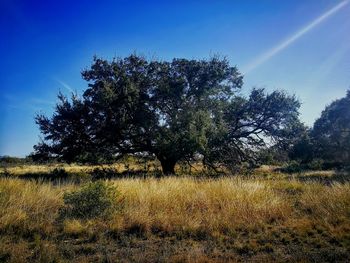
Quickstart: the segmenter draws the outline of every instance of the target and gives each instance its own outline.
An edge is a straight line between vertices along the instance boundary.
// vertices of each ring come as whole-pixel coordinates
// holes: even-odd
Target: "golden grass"
[[[90,172],[93,170],[97,168],[112,168],[119,172],[127,171],[125,165],[120,163],[121,164],[105,165],[95,165],[97,166],[91,165],[92,166],[86,165],[78,165],[74,164],[70,165],[66,164],[62,164],[40,165],[27,165],[8,167],[6,168],[0,167],[0,173],[6,171],[12,175],[21,175],[29,173],[49,173],[51,172],[55,169],[63,169],[69,173]],[[130,167],[130,169],[135,169],[140,166],[135,165]]]
[[[350,247],[350,183],[324,185],[316,181],[307,182],[281,175],[271,179],[257,176],[249,178],[239,177],[224,177],[216,179],[200,179],[188,176],[138,179],[133,178],[115,179],[106,182],[115,186],[121,194],[114,200],[119,207],[112,215],[90,219],[73,219],[60,216],[60,209],[64,207],[63,194],[74,189],[78,189],[80,185],[67,182],[61,185],[52,183],[11,178],[0,178],[0,258],[7,253],[15,255],[17,250],[32,256],[31,246],[21,239],[30,236],[34,241],[37,235],[44,238],[35,245],[39,251],[37,257],[49,258],[56,245],[64,249],[66,242],[83,239],[94,240],[96,247],[103,247],[104,238],[124,236],[121,240],[129,238],[130,234],[141,234],[147,237],[160,234],[167,236],[175,236],[177,240],[190,239],[201,240],[219,239],[215,246],[223,244],[220,254],[228,247],[240,255],[251,251],[256,254],[260,252],[267,256],[274,251],[280,254],[278,246],[293,244],[297,246],[319,246],[330,251],[337,249],[332,255],[336,256],[341,252],[344,258],[346,249]],[[202,252],[202,247],[197,258],[213,258]],[[195,261],[190,253],[188,259],[179,257],[179,261]],[[194,248],[200,243],[187,242]],[[18,262],[25,262],[29,256]],[[298,255],[303,259],[304,252]],[[273,259],[267,257],[266,262]],[[10,257],[15,260],[16,256]]]
[[[212,233],[229,231],[241,226],[250,227],[261,226],[274,222],[282,223],[287,219],[303,216],[329,224],[350,219],[350,184],[335,184],[331,186],[325,186],[318,183],[304,183],[294,180],[282,180],[278,181],[235,178],[207,179],[200,180],[189,177],[170,177],[159,179],[152,178],[144,179],[119,179],[110,181],[121,193],[118,202],[123,201],[123,208],[118,210],[109,224],[115,229],[123,230],[137,227],[146,231],[154,230],[172,232],[185,231],[204,231]],[[69,184],[54,186],[49,183],[43,183],[9,178],[0,180],[0,230],[12,228],[23,228],[28,230],[41,229],[46,233],[52,231],[58,216],[59,209],[63,207],[63,191],[77,187]],[[66,221],[64,227],[66,232],[73,232],[80,227],[78,221]]]
[[[10,230],[24,229],[30,231],[41,229],[40,230],[46,233],[50,232],[57,217],[59,208],[63,206],[62,194],[63,196],[63,188],[60,189],[52,186],[51,184],[44,184],[27,181],[22,181],[18,179],[0,179],[0,208],[1,212],[0,217],[0,230],[12,229]]]
[[[341,222],[350,218],[350,183],[342,184],[336,183],[330,187],[325,187],[321,185],[313,183],[305,185],[305,190],[299,199],[300,203],[309,214],[314,217],[315,220],[322,221],[326,223],[335,224],[335,225]]]
[[[144,171],[151,172],[157,170],[161,170],[160,162],[156,161],[149,161],[146,163],[138,163],[135,161],[126,161],[113,164],[95,165],[64,164],[57,164],[41,165],[37,164],[33,165],[29,164],[13,166],[4,167],[0,167],[0,174],[5,172],[15,176],[18,176],[28,174],[32,174],[49,173],[56,169],[62,169],[69,173],[78,173],[83,172],[87,173],[91,172],[95,169],[112,169],[119,173],[137,171]],[[187,164],[185,167],[181,167],[178,163],[174,169],[179,173],[187,173],[190,171],[195,174],[203,171],[203,165],[199,163],[193,163],[190,168]]]
[[[225,178],[214,180],[196,180],[192,178],[165,178],[160,180],[154,179],[141,180],[137,179],[131,180],[127,179],[121,180],[116,180],[114,183],[121,192],[125,203],[125,208],[122,215],[125,222],[125,227],[130,228],[137,225],[145,229],[150,229],[155,228],[164,231],[175,231],[186,230],[190,231],[203,230],[210,232],[222,232],[236,227],[240,225],[251,226],[262,224],[276,220],[282,220],[290,215],[292,208],[284,199],[273,191],[270,186],[261,182],[247,181],[240,179],[235,179]]]

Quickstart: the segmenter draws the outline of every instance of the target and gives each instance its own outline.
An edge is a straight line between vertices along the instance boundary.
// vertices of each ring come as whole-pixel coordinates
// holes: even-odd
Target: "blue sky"
[[[207,58],[215,54],[225,56],[245,74],[244,90],[248,92],[253,86],[264,87],[268,90],[281,89],[296,94],[303,104],[301,110],[301,119],[310,126],[319,115],[323,108],[333,100],[344,96],[350,84],[350,1],[320,0],[282,0],[179,1],[40,1],[0,0],[0,53],[1,57],[0,70],[0,155],[24,156],[32,152],[32,147],[39,139],[39,131],[34,122],[34,115],[41,112],[51,115],[58,91],[69,94],[71,90],[81,93],[86,87],[86,83],[81,79],[80,72],[91,64],[92,56],[96,55],[109,59],[115,56],[125,56],[133,52],[166,60],[176,57],[195,58]]]

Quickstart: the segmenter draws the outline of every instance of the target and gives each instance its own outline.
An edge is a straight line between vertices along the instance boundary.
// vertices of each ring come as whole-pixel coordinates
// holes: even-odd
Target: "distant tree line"
[[[243,165],[253,167],[261,163],[270,151],[274,159],[295,159],[305,162],[315,158],[336,159],[344,163],[349,162],[349,92],[345,99],[335,102],[325,109],[313,129],[309,130],[299,121],[299,101],[293,96],[281,91],[275,91],[268,93],[263,89],[253,89],[247,97],[242,94],[243,77],[236,67],[230,66],[227,60],[216,57],[206,60],[174,59],[170,61],[148,60],[141,56],[131,55],[124,58],[117,58],[110,61],[95,57],[90,68],[83,71],[82,75],[89,85],[81,97],[73,93],[70,99],[60,93],[54,114],[50,117],[40,114],[35,119],[44,138],[34,147],[34,152],[31,156],[36,161],[53,159],[66,162],[95,163],[104,163],[113,162],[126,155],[153,156],[159,160],[164,174],[173,174],[175,165],[181,161],[190,161],[199,156],[205,167],[215,170],[222,165],[234,172]],[[348,116],[340,120],[338,114]]]
[[[5,156],[0,156],[0,166],[7,166],[23,164],[29,164],[33,163],[33,159],[29,156],[24,158],[19,157],[15,157],[4,155]]]
[[[296,160],[302,164],[306,164],[319,160],[321,168],[344,168],[350,166],[350,90],[348,90],[345,97],[334,101],[323,110],[320,117],[315,122],[312,128],[306,129],[300,138],[291,149],[289,153],[289,157],[294,160]]]

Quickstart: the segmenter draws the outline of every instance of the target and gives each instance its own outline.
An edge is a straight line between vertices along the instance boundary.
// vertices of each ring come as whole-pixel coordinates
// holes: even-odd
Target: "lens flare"
[[[338,11],[346,6],[350,1],[346,0],[341,2],[337,5],[332,8],[295,33],[294,34],[271,49],[264,53],[252,62],[245,67],[243,69],[243,73],[246,74],[250,72],[271,58],[288,47],[290,45],[300,38],[308,32],[317,26],[325,20],[336,13]]]

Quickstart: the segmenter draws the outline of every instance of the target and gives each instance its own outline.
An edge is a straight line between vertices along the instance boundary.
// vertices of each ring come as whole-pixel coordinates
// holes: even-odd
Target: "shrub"
[[[311,161],[307,164],[307,168],[310,170],[323,170],[323,167],[324,161],[320,159],[315,159]]]
[[[51,176],[55,178],[64,179],[66,179],[69,175],[67,171],[63,168],[55,168],[48,174]]]
[[[282,172],[289,173],[301,173],[304,169],[302,165],[298,162],[293,160],[294,161],[289,162],[288,165],[282,168],[281,169]]]
[[[117,173],[115,169],[111,168],[96,168],[91,172],[91,176],[93,180],[111,179],[111,178],[115,177]]]
[[[297,161],[293,160],[289,162],[286,166],[281,169],[282,172],[291,173],[299,173],[310,170],[312,171],[323,170],[327,170],[335,167],[329,166],[329,165],[321,159],[314,159],[306,163],[301,163]]]
[[[101,181],[95,181],[97,182],[90,183],[84,186],[80,189],[75,191],[69,192],[64,194],[64,202],[66,206],[65,213],[66,211],[66,215],[76,218],[92,218],[100,216],[106,215],[111,212],[114,207],[117,195],[117,192],[115,188]]]

